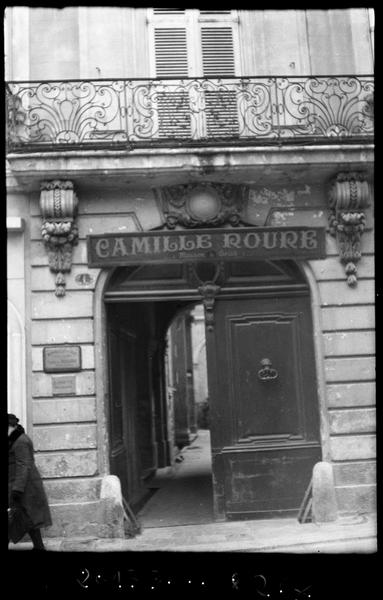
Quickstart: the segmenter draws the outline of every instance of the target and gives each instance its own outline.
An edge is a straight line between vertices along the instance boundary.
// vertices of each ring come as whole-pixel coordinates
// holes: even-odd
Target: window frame
[[[231,10],[230,14],[212,14],[206,15],[200,14],[200,9],[184,9],[184,14],[154,14],[154,8],[147,8],[147,19],[149,39],[149,52],[150,76],[153,80],[158,78],[156,71],[155,38],[155,28],[179,28],[184,27],[186,30],[186,38],[188,62],[188,78],[204,78],[203,70],[202,47],[202,40],[201,29],[205,26],[212,28],[220,28],[230,26],[232,30],[233,36],[234,73],[233,78],[241,77],[243,72],[243,67],[239,41],[239,19],[237,10]],[[210,79],[221,79],[220,74],[215,77],[209,76]],[[178,79],[184,79],[181,75]]]

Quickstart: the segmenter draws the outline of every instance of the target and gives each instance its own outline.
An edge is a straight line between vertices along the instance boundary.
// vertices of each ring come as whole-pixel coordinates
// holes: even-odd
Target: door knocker
[[[258,378],[262,381],[267,381],[274,380],[278,378],[278,374],[277,370],[272,367],[272,363],[270,359],[266,358],[265,358],[260,361],[262,366],[262,367],[258,372]]]

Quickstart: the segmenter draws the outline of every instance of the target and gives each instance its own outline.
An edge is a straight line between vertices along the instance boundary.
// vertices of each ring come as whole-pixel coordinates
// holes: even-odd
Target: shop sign
[[[325,258],[325,228],[297,226],[299,227],[274,227],[230,229],[203,229],[184,231],[157,231],[116,234],[92,235],[87,237],[89,267],[102,267],[146,264],[151,263],[166,263],[187,261],[216,260],[226,260],[303,259],[318,259]]]

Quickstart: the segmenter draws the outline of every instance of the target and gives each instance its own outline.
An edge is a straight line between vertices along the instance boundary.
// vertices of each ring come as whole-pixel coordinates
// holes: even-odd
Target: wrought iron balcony
[[[131,149],[135,147],[203,145],[276,144],[354,142],[358,139],[371,139],[373,135],[373,95],[374,85],[372,76],[320,76],[314,77],[257,77],[212,79],[88,80],[29,82],[8,82],[7,87],[7,139],[9,152],[25,152],[86,147]]]

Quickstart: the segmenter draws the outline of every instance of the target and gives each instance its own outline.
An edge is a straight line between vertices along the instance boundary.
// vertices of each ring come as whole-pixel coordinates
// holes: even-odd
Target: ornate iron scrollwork
[[[266,358],[265,358],[260,361],[262,366],[262,367],[258,372],[258,378],[262,381],[269,381],[277,379],[279,375],[277,370],[276,369],[272,367],[272,363],[270,359]]]
[[[252,139],[259,144],[277,139],[291,143],[291,139],[302,137],[327,138],[331,143],[344,136],[373,136],[373,98],[374,84],[372,76],[336,76],[292,77],[257,77],[235,78],[229,80],[204,78],[149,80],[128,79],[22,82],[12,82],[7,85],[9,125],[8,133],[10,146],[37,144],[42,146],[63,144],[67,147],[78,144],[97,145],[104,144],[129,148],[137,142],[150,144],[185,143],[198,146],[221,140],[229,142]]]

